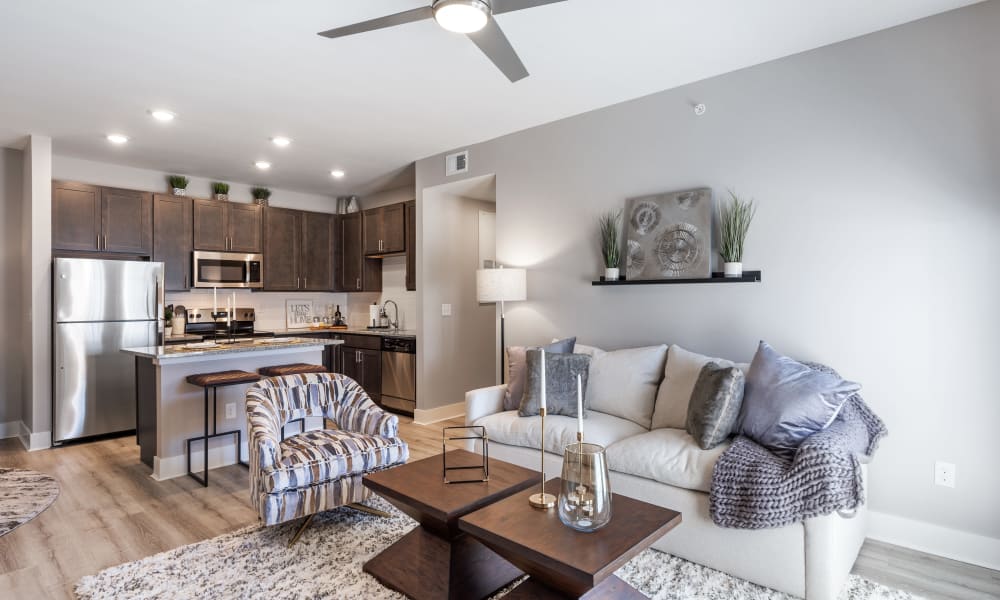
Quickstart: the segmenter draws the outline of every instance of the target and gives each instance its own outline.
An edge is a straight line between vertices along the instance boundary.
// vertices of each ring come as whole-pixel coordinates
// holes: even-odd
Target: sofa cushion
[[[734,431],[739,416],[744,394],[745,377],[743,372],[735,367],[720,367],[713,361],[703,367],[692,393],[687,415],[686,430],[704,450],[712,448],[726,440]]]
[[[858,383],[844,380],[834,372],[819,371],[779,353],[761,340],[746,379],[744,400],[738,423],[738,431],[780,456],[791,459],[798,448],[807,437],[828,427],[834,420],[849,397],[859,391],[861,387]]]
[[[728,441],[708,450],[702,450],[691,436],[684,429],[661,428],[630,437],[608,446],[606,452],[610,469],[686,489],[706,492],[710,490],[714,466],[719,457],[729,446]]]
[[[490,441],[511,445],[537,449],[541,449],[541,416],[519,417],[517,411],[506,411],[486,416],[476,420],[473,425],[485,427]],[[590,410],[585,426],[585,441],[607,446],[631,436],[646,432],[646,429],[628,420]],[[577,419],[559,415],[546,417],[546,450],[562,456],[565,446],[576,442]]]
[[[274,471],[264,471],[264,487],[268,493],[313,486],[348,476],[358,475],[405,462],[408,455],[406,443],[399,437],[384,437],[339,430],[311,430],[291,436],[280,442],[278,466]]]
[[[526,377],[526,354],[527,348],[523,346],[511,346],[506,348],[508,375],[506,380],[508,384],[503,403],[504,410],[512,410],[518,408],[522,400]],[[572,353],[576,338],[572,337],[561,340],[557,340],[541,348],[547,352],[560,353]]]
[[[688,407],[693,390],[702,368],[711,361],[722,367],[732,367],[734,363],[724,359],[714,358],[691,352],[677,345],[671,345],[668,350],[663,380],[657,392],[651,423],[651,429],[666,428],[684,429],[686,425]]]
[[[585,395],[591,358],[585,355],[544,352],[545,382],[545,391],[547,415],[562,415],[570,417],[578,417],[578,395]],[[525,390],[518,411],[519,415],[523,417],[539,415],[541,403],[541,392],[543,351],[538,349],[529,349],[526,354],[527,369]],[[583,418],[587,416],[585,396]]]
[[[586,397],[589,409],[626,419],[649,430],[658,387],[662,378],[667,352],[666,345],[654,346],[596,353],[591,359],[590,374]]]

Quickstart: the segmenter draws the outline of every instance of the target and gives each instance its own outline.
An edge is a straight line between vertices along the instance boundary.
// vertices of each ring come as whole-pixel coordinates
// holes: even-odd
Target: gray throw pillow
[[[577,406],[578,398],[577,390],[578,374],[582,377],[582,392],[584,396],[584,418],[586,418],[586,392],[590,360],[590,356],[575,354],[558,354],[560,353],[544,352],[547,415],[578,416]],[[540,415],[541,393],[542,352],[538,349],[531,349],[526,352],[527,363],[525,391],[518,412],[521,417]]]
[[[506,390],[502,407],[506,411],[519,409],[525,388],[526,359],[525,355],[527,348],[523,346],[509,346],[507,350],[508,372]],[[548,353],[572,353],[575,345],[576,337],[572,337],[557,341],[542,347]]]
[[[860,390],[861,385],[843,379],[835,373],[817,370],[778,353],[762,340],[752,361],[746,378],[744,399],[737,428],[738,432],[756,441],[777,455],[789,459],[793,458],[796,450],[807,437],[828,427],[834,420],[847,400]]]
[[[734,431],[743,401],[745,377],[742,371],[735,367],[723,367],[714,362],[710,362],[701,369],[689,402],[686,423],[686,430],[704,451],[717,446],[726,440]]]

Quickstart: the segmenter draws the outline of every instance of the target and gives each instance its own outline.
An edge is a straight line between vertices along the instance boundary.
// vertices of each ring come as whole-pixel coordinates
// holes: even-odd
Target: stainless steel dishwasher
[[[415,408],[416,370],[416,338],[383,337],[381,344],[381,404],[388,409],[413,415]]]

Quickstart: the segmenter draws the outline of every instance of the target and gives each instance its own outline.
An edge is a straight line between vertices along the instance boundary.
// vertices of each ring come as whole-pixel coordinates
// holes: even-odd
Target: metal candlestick
[[[529,504],[533,507],[541,509],[550,509],[556,506],[557,497],[553,495],[545,492],[545,482],[546,478],[545,469],[545,416],[547,411],[545,407],[540,407],[541,425],[541,489],[540,493],[532,494],[529,498]]]

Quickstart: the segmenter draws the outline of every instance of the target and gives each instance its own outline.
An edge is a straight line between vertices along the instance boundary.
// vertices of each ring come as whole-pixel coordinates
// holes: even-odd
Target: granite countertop
[[[177,358],[206,357],[247,352],[264,352],[289,349],[299,349],[311,347],[342,344],[343,340],[333,340],[310,338],[293,338],[277,343],[265,341],[273,338],[261,338],[230,343],[221,343],[214,346],[189,348],[187,344],[126,348],[122,348],[122,352],[128,353],[161,361]]]
[[[301,334],[322,333],[327,333],[357,335],[369,335],[381,337],[416,338],[416,330],[401,329],[397,330],[391,329],[381,329],[371,330],[364,328],[332,329],[333,328],[321,329],[304,329],[275,329],[265,330],[272,332],[279,337],[292,336]]]

